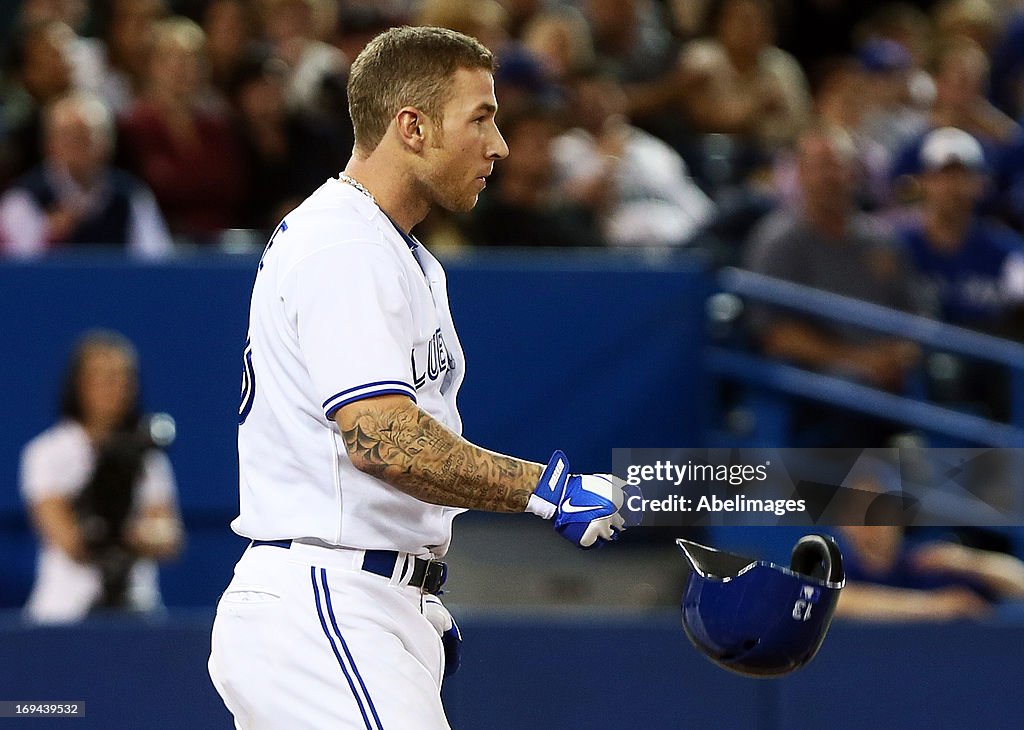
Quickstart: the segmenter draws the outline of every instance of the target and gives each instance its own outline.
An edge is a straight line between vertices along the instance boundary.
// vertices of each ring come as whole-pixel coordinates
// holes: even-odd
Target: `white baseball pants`
[[[450,730],[440,699],[444,657],[440,636],[422,613],[420,589],[361,570],[363,552],[293,543],[289,549],[270,545],[250,546],[237,563],[232,581],[219,601],[213,629],[209,673],[239,730],[308,730]]]

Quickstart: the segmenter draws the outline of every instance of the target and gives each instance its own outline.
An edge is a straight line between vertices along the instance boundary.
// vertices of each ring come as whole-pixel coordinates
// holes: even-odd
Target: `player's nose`
[[[497,160],[506,158],[509,153],[509,149],[504,139],[499,130],[495,127],[494,134],[489,141],[487,159]]]

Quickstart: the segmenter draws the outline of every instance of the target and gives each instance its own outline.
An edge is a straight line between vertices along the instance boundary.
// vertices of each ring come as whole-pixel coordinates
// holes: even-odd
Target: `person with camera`
[[[173,440],[173,422],[167,415],[143,416],[139,405],[137,356],[133,346],[124,336],[111,331],[92,331],[83,336],[72,353],[64,382],[59,422],[30,441],[22,452],[20,482],[30,517],[41,544],[36,579],[25,609],[28,620],[41,623],[70,623],[97,611],[151,611],[161,608],[156,562],[176,557],[182,545],[183,533],[176,503],[176,488],[171,464],[161,447]]]

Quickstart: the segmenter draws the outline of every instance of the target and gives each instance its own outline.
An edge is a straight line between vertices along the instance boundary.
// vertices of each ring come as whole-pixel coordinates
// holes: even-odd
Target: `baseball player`
[[[567,458],[557,450],[546,466],[487,451],[463,439],[456,398],[465,374],[465,358],[452,321],[442,266],[410,233],[433,205],[460,212],[472,209],[495,163],[509,153],[496,125],[492,54],[476,40],[446,29],[406,27],[388,30],[371,41],[352,64],[348,88],[356,145],[344,172],[325,183],[280,223],[260,260],[252,294],[239,415],[240,514],[231,527],[251,541],[218,605],[209,664],[210,676],[240,728],[334,728],[426,730],[449,727],[439,696],[443,676],[457,661],[458,629],[438,598],[454,516],[467,509],[514,513],[528,511],[553,521],[557,532],[584,549],[612,540],[623,527],[621,490],[605,475],[571,475]]]

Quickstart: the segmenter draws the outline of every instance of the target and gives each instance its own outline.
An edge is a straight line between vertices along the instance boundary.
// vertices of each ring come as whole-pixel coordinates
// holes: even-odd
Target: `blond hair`
[[[178,16],[173,16],[156,21],[153,26],[153,51],[158,53],[170,45],[176,45],[193,54],[202,55],[205,51],[205,33],[199,25],[186,17]]]
[[[405,27],[391,28],[372,39],[352,63],[348,83],[349,110],[353,125],[356,149],[368,154],[378,146],[393,118],[404,107],[413,107],[440,124],[442,109],[450,98],[454,74],[460,68],[483,69],[493,73],[496,67],[494,55],[477,40],[452,30],[435,27]]]
[[[47,137],[58,132],[60,123],[69,117],[79,116],[88,127],[95,142],[102,144],[108,149],[113,149],[115,138],[115,128],[113,114],[103,101],[96,96],[85,92],[72,92],[56,99],[44,109],[44,127]]]

